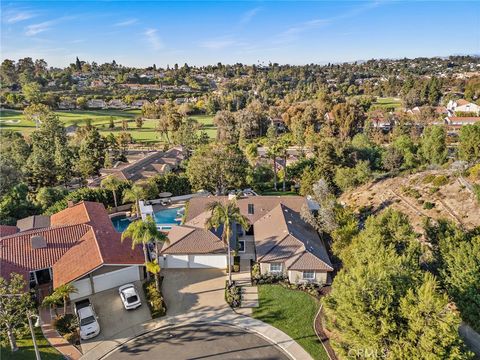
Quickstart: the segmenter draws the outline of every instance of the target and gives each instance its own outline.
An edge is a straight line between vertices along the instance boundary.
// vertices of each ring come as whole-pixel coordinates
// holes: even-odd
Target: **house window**
[[[303,271],[303,279],[306,280],[314,280],[315,278],[315,272],[311,271]]]
[[[253,215],[254,213],[254,204],[248,204],[248,213],[249,215]]]
[[[277,273],[282,271],[282,264],[280,263],[270,263],[270,272],[275,273]]]
[[[238,251],[242,253],[246,252],[245,251],[245,241],[241,240],[239,240],[238,243]]]

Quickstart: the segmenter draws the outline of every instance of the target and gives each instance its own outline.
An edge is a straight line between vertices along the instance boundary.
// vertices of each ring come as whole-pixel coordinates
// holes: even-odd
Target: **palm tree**
[[[42,306],[48,308],[48,307],[53,308],[56,317],[57,315],[58,317],[58,313],[57,309],[61,299],[57,294],[53,293],[49,295],[44,297],[42,301]]]
[[[160,244],[163,244],[164,242],[168,242],[168,237],[163,233],[158,230],[155,222],[151,216],[148,214],[145,220],[138,220],[133,222],[129,224],[128,228],[123,232],[121,238],[123,242],[127,238],[131,238],[132,242],[132,250],[137,245],[141,244],[143,248],[145,263],[145,267],[149,262],[149,260],[147,244],[151,242],[155,242],[157,261],[158,263],[158,257],[160,250]],[[147,280],[150,280],[150,274],[147,270]],[[159,285],[159,279],[157,279],[158,283]]]
[[[278,152],[279,150],[280,155],[283,159],[283,163],[284,169],[283,178],[282,191],[285,192],[286,190],[287,167],[288,148],[290,145],[290,140],[286,137],[288,136],[282,136],[280,140],[279,145]]]
[[[77,293],[78,291],[76,287],[70,283],[66,284],[64,284],[55,289],[54,294],[59,298],[63,300],[64,311],[64,315],[66,315],[67,309],[67,303],[71,294],[73,293]]]
[[[123,181],[112,175],[109,175],[101,181],[101,187],[106,189],[112,191],[114,200],[115,210],[115,212],[118,206],[116,192],[120,186],[123,182]]]
[[[216,201],[207,205],[206,210],[210,211],[211,215],[205,222],[205,228],[209,230],[212,228],[218,229],[223,224],[222,239],[227,244],[228,259],[227,257],[228,266],[229,286],[232,282],[231,275],[231,254],[230,241],[234,224],[240,224],[243,229],[247,230],[250,226],[247,218],[241,214],[239,209],[235,200],[226,202],[226,204]]]
[[[154,185],[148,182],[137,182],[129,189],[125,189],[123,193],[123,203],[131,202],[135,202],[135,209],[134,213],[140,216],[140,210],[139,201],[144,199],[152,195],[155,190]]]

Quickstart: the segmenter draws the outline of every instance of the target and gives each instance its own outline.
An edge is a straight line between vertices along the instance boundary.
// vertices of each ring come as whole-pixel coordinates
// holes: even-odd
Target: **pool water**
[[[171,208],[160,210],[154,213],[154,219],[157,225],[166,225],[168,226],[162,226],[162,230],[170,230],[172,227],[168,225],[178,225],[181,223],[181,220],[175,220],[182,218],[182,211],[179,215],[180,210],[184,209],[183,205],[182,207]],[[125,216],[127,215],[119,215],[111,218],[112,223],[116,231],[121,233],[124,232],[131,222],[132,221]]]
[[[129,220],[125,215],[121,215],[119,216],[118,216],[111,218],[111,220],[116,231],[121,233],[125,231],[131,222],[130,218]]]
[[[178,219],[182,219],[182,215],[178,213],[180,210],[184,208],[185,207],[174,207],[176,208],[171,208],[160,210],[154,213],[154,219],[157,224],[174,224],[179,225],[181,222],[181,220],[175,220]]]

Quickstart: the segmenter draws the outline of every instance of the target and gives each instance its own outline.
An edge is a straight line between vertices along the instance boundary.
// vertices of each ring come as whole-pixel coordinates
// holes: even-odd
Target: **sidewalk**
[[[245,331],[256,333],[280,348],[293,359],[300,360],[312,360],[311,356],[297,343],[287,335],[281,331],[259,320],[246,316],[238,314],[229,308],[220,312],[206,311],[198,311],[176,316],[169,316],[159,319],[154,319],[149,322],[135,326],[115,336],[115,339],[104,341],[81,357],[82,360],[96,360],[101,358],[128,341],[136,337],[151,331],[165,329],[174,326],[175,327],[197,323],[202,324],[206,323],[211,324],[218,324],[236,327]]]
[[[41,308],[40,310],[41,326],[42,332],[45,337],[50,344],[52,346],[62,354],[66,359],[76,360],[80,359],[82,355],[80,351],[74,346],[69,343],[56,331],[52,325],[52,318],[49,310],[45,308]]]

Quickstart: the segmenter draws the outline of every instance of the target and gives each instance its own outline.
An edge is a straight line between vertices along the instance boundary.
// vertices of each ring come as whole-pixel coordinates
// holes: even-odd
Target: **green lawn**
[[[130,132],[135,141],[143,143],[155,143],[163,141],[155,130],[156,126],[155,120],[151,120],[145,121],[141,129],[137,128],[134,118],[140,114],[141,110],[128,110],[124,111],[118,110],[72,110],[70,111],[57,111],[60,120],[67,126],[74,125],[81,126],[85,124],[87,119],[91,119],[92,125],[96,126],[103,135],[107,135],[111,132],[115,134],[122,131],[122,121],[127,119]],[[24,119],[21,111],[9,110],[0,110],[0,130],[10,130],[22,132],[24,134],[30,134],[35,128],[35,123]],[[213,116],[207,115],[194,115],[192,117],[201,123],[203,128],[212,139],[216,137],[216,128],[213,124]],[[109,129],[110,118],[113,118],[115,125],[114,129]]]
[[[400,99],[391,97],[386,97],[384,98],[377,98],[377,99],[372,105],[372,107],[391,108],[398,108],[402,107],[402,102]]]
[[[283,331],[291,337],[297,342],[315,359],[328,360],[328,356],[316,335],[313,326],[314,318],[320,305],[318,301],[306,293],[296,290],[285,289],[280,285],[258,285],[260,307],[253,310],[253,317],[263,321]]]
[[[0,347],[0,360],[35,360],[35,354],[31,337],[29,331],[25,339],[17,339],[17,344],[19,348],[18,352],[12,353],[9,347]],[[37,343],[39,347],[40,353],[42,360],[59,360],[64,359],[63,357],[57,350],[50,346],[46,339],[44,338],[40,328],[36,328],[36,335]]]

